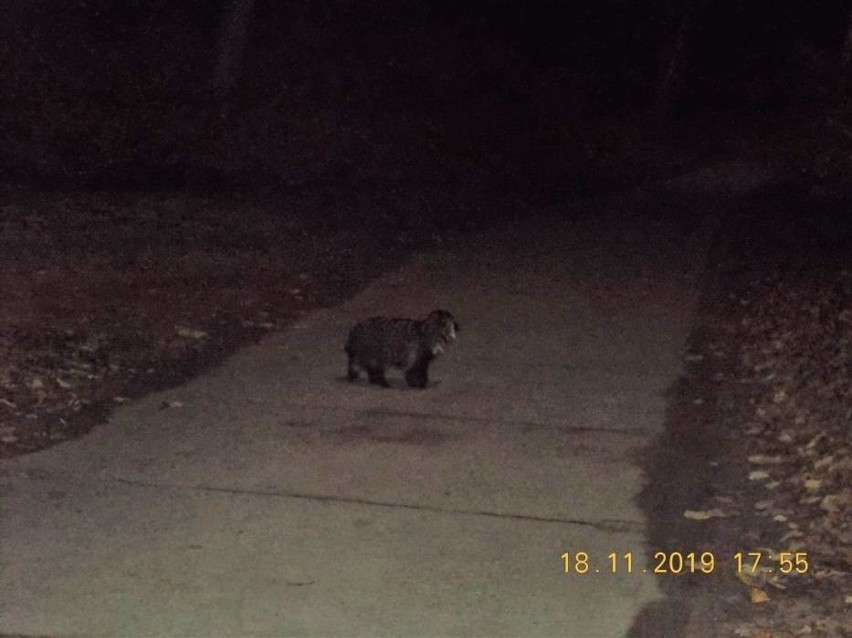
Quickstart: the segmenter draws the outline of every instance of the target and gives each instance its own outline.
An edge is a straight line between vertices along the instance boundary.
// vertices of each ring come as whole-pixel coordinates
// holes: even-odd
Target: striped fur
[[[351,382],[359,378],[359,369],[363,369],[367,374],[370,383],[390,387],[384,375],[387,368],[394,367],[405,371],[405,379],[410,387],[425,388],[428,383],[428,366],[434,358],[443,353],[446,345],[455,340],[459,326],[452,314],[444,310],[436,310],[420,320],[380,317],[373,317],[357,324],[350,331],[345,347],[348,358],[347,378]]]

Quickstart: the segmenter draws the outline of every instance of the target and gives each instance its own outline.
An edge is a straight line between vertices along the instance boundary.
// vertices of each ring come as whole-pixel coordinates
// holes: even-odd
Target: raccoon
[[[359,368],[366,371],[370,383],[390,388],[385,376],[386,367],[395,367],[405,371],[405,379],[410,387],[425,388],[428,383],[428,367],[432,360],[443,352],[446,345],[455,340],[459,325],[449,311],[436,310],[420,320],[380,317],[373,317],[357,324],[351,329],[344,349],[348,356],[348,379],[351,383],[359,378]]]

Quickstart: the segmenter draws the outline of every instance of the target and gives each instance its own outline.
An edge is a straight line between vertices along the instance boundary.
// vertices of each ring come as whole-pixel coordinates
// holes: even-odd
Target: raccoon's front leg
[[[428,383],[428,368],[431,358],[422,357],[416,361],[413,366],[406,371],[405,376],[407,382],[410,387],[423,389],[427,387]]]
[[[367,372],[370,383],[382,386],[389,389],[390,385],[385,377],[384,369],[378,368],[368,367]]]

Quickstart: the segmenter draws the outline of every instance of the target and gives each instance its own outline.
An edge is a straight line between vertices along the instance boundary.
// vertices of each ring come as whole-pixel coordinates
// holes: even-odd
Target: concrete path
[[[427,255],[376,281],[347,305],[312,314],[279,335],[241,353],[218,369],[182,387],[143,399],[117,412],[108,424],[77,441],[1,464],[0,633],[34,635],[219,636],[266,635],[437,635],[610,637],[624,635],[642,606],[662,596],[654,576],[644,574],[644,519],[633,500],[644,484],[639,462],[663,424],[666,388],[678,375],[713,217],[694,210],[686,223],[636,214],[639,199],[624,197],[598,202],[594,214],[572,219],[580,210],[480,235]],[[433,386],[424,391],[407,390],[397,375],[390,391],[344,381],[343,340],[354,320],[375,314],[420,315],[438,306],[452,310],[463,327],[458,342],[432,369]],[[589,574],[564,574],[562,554],[583,551],[592,558]],[[607,554],[633,552],[633,574],[611,573]],[[181,401],[184,407],[162,408],[164,401]]]

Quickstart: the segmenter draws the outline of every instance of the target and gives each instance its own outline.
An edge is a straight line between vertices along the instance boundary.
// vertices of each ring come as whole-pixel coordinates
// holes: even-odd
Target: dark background
[[[720,151],[720,139],[742,146],[740,154],[777,144],[788,172],[834,184],[848,179],[850,62],[843,57],[851,10],[843,0],[779,3],[768,0],[675,0],[639,3],[622,0],[558,2],[359,0],[223,2],[146,0],[40,0],[24,3],[6,2],[1,30],[0,181],[85,188],[306,188],[314,185],[385,192],[457,190],[474,202],[495,191],[548,197],[634,182]],[[250,8],[242,39],[234,17],[241,6]],[[227,71],[221,70],[226,41],[234,44]],[[670,145],[683,151],[674,160]]]

